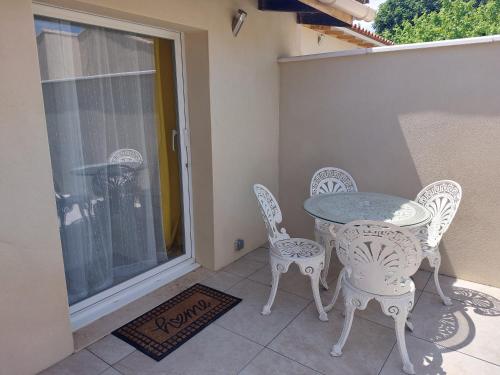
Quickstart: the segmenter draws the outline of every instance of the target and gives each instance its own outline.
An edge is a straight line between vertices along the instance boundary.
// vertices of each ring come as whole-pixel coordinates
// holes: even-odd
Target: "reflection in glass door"
[[[77,303],[182,255],[185,251],[180,164],[175,73],[174,41],[95,26],[36,16],[35,21],[39,60],[56,199],[69,300],[70,305]]]

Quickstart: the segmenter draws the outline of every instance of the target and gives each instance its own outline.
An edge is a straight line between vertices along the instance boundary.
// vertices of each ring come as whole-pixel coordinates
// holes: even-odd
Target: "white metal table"
[[[341,225],[357,220],[371,220],[387,222],[402,227],[406,227],[418,237],[426,235],[426,225],[431,221],[432,217],[430,211],[418,203],[409,199],[385,194],[369,192],[348,192],[344,193],[336,193],[322,194],[310,197],[304,203],[304,209],[313,217],[336,224],[333,229],[338,230]],[[331,303],[325,307],[325,311],[330,311],[340,291],[340,277]],[[413,330],[413,325],[407,320],[408,327]]]
[[[348,193],[341,193],[321,194],[308,198],[304,203],[304,208],[307,213],[316,218],[321,219],[336,224],[344,224],[356,220],[373,220],[387,222],[402,227],[407,227],[408,229],[419,228],[431,221],[431,214],[426,208],[414,201],[401,197],[378,193],[368,192],[350,192]]]

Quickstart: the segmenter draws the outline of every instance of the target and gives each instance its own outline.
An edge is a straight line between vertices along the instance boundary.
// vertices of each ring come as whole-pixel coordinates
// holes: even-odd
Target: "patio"
[[[401,374],[401,361],[397,350],[392,318],[383,315],[377,303],[372,300],[365,311],[358,311],[342,357],[333,359],[328,352],[339,337],[343,322],[342,312],[343,304],[340,300],[328,315],[329,322],[319,322],[310,290],[309,280],[294,268],[282,276],[272,315],[262,316],[260,312],[270,292],[270,274],[267,249],[261,246],[217,273],[201,268],[76,332],[75,337],[76,353],[41,373],[48,374],[250,374]],[[429,272],[420,269],[414,277],[416,288],[416,303],[412,317],[414,332],[406,334],[408,349],[417,374],[500,374],[500,332],[497,327],[500,316],[500,289],[444,276],[440,277],[442,289],[453,299],[453,306],[444,306],[436,292]],[[199,282],[243,299],[241,303],[160,362],[155,361],[110,334],[83,349],[95,337],[106,334],[192,285]],[[333,261],[334,266],[328,280],[332,290],[339,272],[338,261]],[[322,291],[323,304],[329,302],[332,291]]]
[[[341,358],[329,355],[341,334],[343,301],[338,301],[325,323],[319,320],[309,281],[294,266],[282,277],[271,315],[260,315],[270,294],[271,277],[267,250],[261,247],[267,237],[251,185],[262,184],[278,198],[286,229],[291,236],[313,239],[314,221],[304,206],[314,172],[323,167],[339,167],[351,173],[361,193],[381,193],[412,200],[426,185],[444,179],[456,181],[464,189],[459,211],[441,245],[441,285],[454,304],[443,306],[425,260],[415,277],[416,292],[412,318],[414,332],[405,331],[408,350],[417,374],[500,374],[500,253],[499,249],[500,155],[500,81],[496,61],[500,61],[500,35],[427,43],[344,50],[346,39],[333,40],[338,30],[304,28],[305,19],[324,21],[326,16],[307,7],[325,2],[318,0],[121,1],[103,0],[8,0],[1,2],[0,51],[2,58],[0,168],[2,207],[0,231],[0,320],[2,324],[0,351],[0,375],[67,374],[400,374],[402,365],[392,321],[373,300],[365,311],[358,311]],[[243,301],[158,363],[110,333],[197,283],[240,297]],[[329,304],[340,268],[334,255],[328,279],[330,291],[321,290],[322,304]],[[117,204],[117,190],[102,188],[114,182],[124,182],[121,173],[132,183],[122,185],[123,205]],[[326,0],[332,4],[351,3],[364,10],[365,0]],[[248,15],[239,35],[234,36],[233,21]],[[329,21],[337,24],[338,10],[322,7]],[[131,171],[121,165],[133,155],[139,169]],[[287,3],[309,12],[277,11]],[[355,16],[349,13],[342,22],[351,25]]]

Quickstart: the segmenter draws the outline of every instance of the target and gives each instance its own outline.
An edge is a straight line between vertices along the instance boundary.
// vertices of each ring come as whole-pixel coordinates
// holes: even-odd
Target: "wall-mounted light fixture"
[[[317,41],[318,45],[322,44],[324,37],[325,39],[325,34],[321,33],[319,35],[318,33]]]
[[[242,26],[246,19],[247,15],[247,13],[243,10],[242,9],[238,9],[237,13],[234,15],[232,23],[232,31],[235,38],[238,34]]]

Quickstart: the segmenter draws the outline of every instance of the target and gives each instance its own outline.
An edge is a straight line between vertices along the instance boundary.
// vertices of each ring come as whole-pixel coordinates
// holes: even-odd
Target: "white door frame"
[[[194,260],[194,244],[192,208],[192,194],[191,161],[189,137],[189,129],[186,96],[184,36],[179,32],[99,15],[36,3],[33,3],[33,15],[48,17],[98,26],[167,39],[174,41],[178,115],[182,187],[184,235],[185,241],[185,254],[90,297],[69,307],[70,319],[74,331],[156,289],[161,286],[199,267]]]

